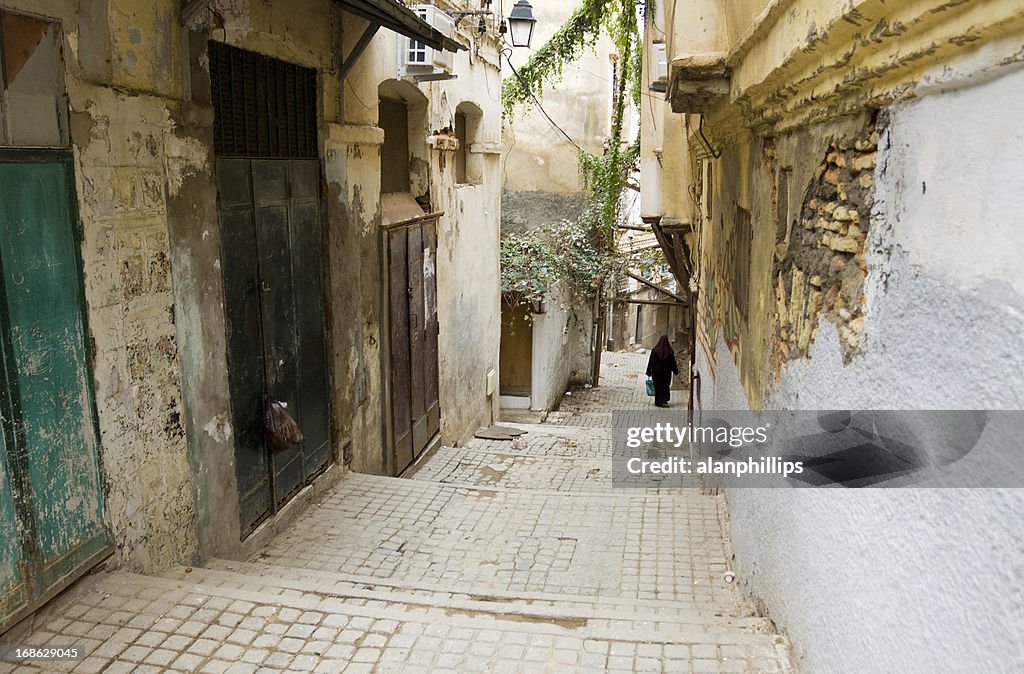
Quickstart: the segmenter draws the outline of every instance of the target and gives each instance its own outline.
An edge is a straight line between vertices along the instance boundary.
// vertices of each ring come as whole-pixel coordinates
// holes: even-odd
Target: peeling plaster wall
[[[765,383],[765,408],[838,409],[1020,409],[1024,403],[1024,277],[1019,264],[1024,248],[1019,227],[1024,197],[1013,185],[1024,170],[1024,69],[1005,68],[996,78],[991,71],[883,110],[864,251],[862,342],[852,354],[843,319],[822,309],[807,353],[783,363],[776,379]],[[792,640],[802,672],[924,672],[1015,671],[1024,667],[1020,580],[1023,573],[1024,543],[1018,524],[1024,503],[1020,490],[729,490],[733,547],[742,586]],[[749,397],[726,340],[718,336],[713,346],[718,376],[707,349],[698,350],[698,369],[704,378],[702,409],[743,409]],[[781,160],[800,138],[818,138],[800,185],[813,185],[821,154],[853,125],[819,127],[784,137],[775,144]],[[772,368],[765,354],[762,369]]]
[[[771,1],[680,0],[670,21],[675,27],[670,57],[720,62],[731,70],[728,91],[678,103],[693,107],[664,126],[663,178],[649,201],[669,218],[698,225],[700,238],[694,254],[701,270],[697,331],[698,411],[719,409],[1020,409],[1024,399],[1024,284],[1020,177],[1024,172],[1024,17],[1016,1],[923,0]],[[1023,538],[1017,525],[1024,502],[1018,490],[732,490],[728,491],[733,549],[741,586],[792,640],[800,671],[828,673],[1014,671],[1024,668]],[[750,216],[749,290],[741,297],[734,277],[740,208]],[[714,171],[711,209],[699,183],[709,160]],[[681,67],[679,85],[701,87],[700,71]],[[701,120],[700,111],[711,148],[695,132]],[[685,16],[702,16],[706,26],[684,22]],[[663,119],[664,106],[649,117]]]
[[[473,47],[455,56],[455,70],[461,74],[456,81],[432,83],[428,88],[432,109],[431,131],[453,130],[456,108],[463,102],[471,103],[482,112],[479,128],[467,153],[474,155],[482,172],[478,184],[456,184],[454,153],[435,150],[432,166],[434,207],[447,213],[438,223],[437,285],[438,294],[440,395],[442,439],[464,444],[479,427],[491,424],[499,414],[497,387],[492,395],[487,394],[487,375],[492,371],[497,385],[501,324],[499,249],[501,205],[501,138],[500,75],[498,57],[489,44],[481,44],[479,52]]]
[[[183,167],[166,161],[165,140],[172,132],[167,101],[148,96],[127,96],[102,87],[71,91],[73,114],[89,116],[92,124],[88,138],[74,137],[81,214],[85,231],[83,256],[91,330],[95,343],[95,376],[102,446],[101,454],[108,485],[106,508],[122,564],[142,571],[189,559],[196,553],[194,507],[182,414],[181,385],[167,218],[167,198]]]
[[[207,168],[206,158],[174,136],[181,82],[177,7],[171,0],[159,0],[144,6],[119,0],[89,3],[87,8],[65,1],[24,2],[9,0],[2,7],[60,20],[64,37],[65,78],[69,103],[78,207],[84,230],[82,252],[101,444],[100,457],[105,486],[105,516],[117,547],[116,564],[136,571],[151,571],[176,563],[192,563],[197,555],[197,532],[182,401],[179,338],[167,224],[171,203],[187,178]]]
[[[455,80],[414,85],[397,82],[397,36],[384,30],[378,32],[345,81],[342,97],[345,123],[331,128],[327,165],[332,272],[330,279],[336,295],[355,299],[338,302],[333,316],[335,380],[350,383],[334,403],[340,415],[352,417],[351,425],[342,419],[341,435],[352,442],[352,469],[383,474],[391,470],[383,440],[384,406],[389,404],[383,386],[388,358],[379,347],[388,328],[386,315],[381,315],[383,289],[380,196],[380,156],[383,133],[377,126],[378,86],[426,100],[419,128],[413,128],[410,146],[417,158],[412,173],[414,194],[429,194],[431,210],[445,212],[437,224],[437,291],[439,330],[439,389],[442,442],[463,443],[479,426],[490,424],[497,414],[497,395],[487,394],[487,373],[497,370],[500,330],[500,304],[498,268],[501,162],[501,120],[498,57],[494,43],[467,29],[462,33],[471,48],[454,56]],[[460,103],[470,103],[481,112],[481,122],[467,152],[481,172],[476,184],[456,184],[454,117]],[[360,36],[364,24],[347,17],[344,29],[346,53]]]

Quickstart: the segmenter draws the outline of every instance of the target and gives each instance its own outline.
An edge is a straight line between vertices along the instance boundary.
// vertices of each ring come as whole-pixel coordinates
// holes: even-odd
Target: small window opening
[[[455,133],[458,143],[458,149],[456,153],[456,182],[461,184],[468,182],[467,175],[467,157],[468,153],[467,140],[467,124],[466,115],[461,112],[457,112],[455,116]]]
[[[482,111],[475,105],[468,102],[462,102],[457,108],[454,121],[455,133],[458,143],[455,160],[456,182],[460,184],[479,184],[483,182],[483,155],[473,147],[479,143],[478,135],[481,127]]]
[[[410,192],[410,168],[408,107],[404,102],[381,98],[379,105],[379,125],[384,131],[384,139],[381,158],[381,193]]]

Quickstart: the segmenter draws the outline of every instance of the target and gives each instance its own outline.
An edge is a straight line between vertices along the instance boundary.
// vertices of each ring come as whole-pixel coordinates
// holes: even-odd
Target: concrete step
[[[247,562],[212,560],[201,570],[187,571],[180,569],[167,574],[183,581],[200,579],[215,586],[242,589],[256,585],[285,595],[333,597],[355,605],[374,606],[397,604],[439,609],[464,614],[489,614],[507,619],[570,625],[586,624],[609,635],[624,630],[650,631],[671,636],[680,632],[755,634],[770,634],[770,626],[764,619],[750,615],[732,615],[688,602],[602,598],[563,594],[495,592],[487,595],[477,594],[453,584],[406,583],[370,577],[294,568],[255,560]]]
[[[157,577],[118,572],[90,575],[38,614],[34,631],[25,639],[38,647],[80,646],[87,655],[85,662],[52,662],[22,665],[17,672],[83,671],[87,672],[168,671],[180,672],[273,671],[396,673],[444,671],[578,673],[613,670],[684,672],[792,672],[787,642],[778,636],[730,628],[703,630],[682,623],[658,624],[547,615],[542,611],[494,610],[493,602],[480,611],[473,605],[432,605],[412,596],[408,602],[364,599],[337,595],[318,586],[324,578],[311,579],[301,586],[285,579],[251,573],[249,567],[230,570],[176,567]]]
[[[772,634],[766,622],[755,618],[732,618],[698,614],[694,611],[665,607],[659,612],[649,607],[615,607],[581,602],[569,603],[573,598],[547,598],[555,604],[546,607],[541,601],[527,598],[493,597],[486,599],[463,599],[446,592],[387,590],[376,580],[367,591],[352,586],[354,579],[336,578],[337,574],[302,571],[300,578],[292,570],[275,566],[214,560],[205,568],[174,568],[153,582],[188,584],[201,593],[275,606],[333,614],[403,621],[429,618],[428,622],[442,618],[455,619],[461,627],[511,629],[519,623],[549,629],[558,634],[571,634],[582,639],[619,640],[665,644],[774,647],[785,642]]]

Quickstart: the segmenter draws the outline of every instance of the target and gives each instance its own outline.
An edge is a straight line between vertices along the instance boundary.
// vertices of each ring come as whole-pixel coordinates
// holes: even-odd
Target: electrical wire
[[[502,53],[511,70],[520,83],[536,104],[537,108],[552,126],[570,143],[579,151],[584,151],[583,147],[581,146],[566,133],[565,130],[554,121],[544,108],[539,99],[534,93],[531,87],[525,81],[513,65],[510,59],[510,51],[506,49]]]

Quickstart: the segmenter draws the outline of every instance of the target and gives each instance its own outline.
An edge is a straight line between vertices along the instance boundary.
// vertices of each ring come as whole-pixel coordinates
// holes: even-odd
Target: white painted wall
[[[1024,203],[1024,71],[1017,70],[996,79],[915,100],[891,109],[891,125],[880,147],[865,296],[865,351],[844,367],[835,327],[822,321],[810,358],[789,363],[766,408],[835,409],[1024,409]],[[803,672],[1024,672],[1024,490],[735,490],[728,492],[734,550],[741,581],[792,639]],[[728,348],[718,343],[718,378],[712,381],[704,353],[698,352],[698,368],[704,378],[703,408],[742,409],[747,404]]]
[[[532,105],[517,110],[505,129],[506,163],[503,178],[505,188],[511,191],[535,191],[559,194],[574,194],[582,192],[577,166],[577,149]],[[572,140],[592,153],[600,154],[610,128],[611,76],[610,54],[612,50],[610,41],[602,36],[593,49],[586,50],[577,61],[565,65],[560,81],[552,85],[545,85],[541,103],[547,112]],[[545,43],[571,14],[577,5],[563,0],[536,0],[531,4],[537,21],[531,48],[514,48],[509,58],[514,68],[521,68],[537,48]],[[503,76],[510,79],[516,77],[505,62]]]
[[[572,361],[570,354],[570,325],[575,320],[567,297],[560,287],[555,286],[548,293],[545,302],[545,314],[534,314],[533,335],[533,344],[531,409],[549,411],[564,395],[569,380]]]

